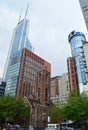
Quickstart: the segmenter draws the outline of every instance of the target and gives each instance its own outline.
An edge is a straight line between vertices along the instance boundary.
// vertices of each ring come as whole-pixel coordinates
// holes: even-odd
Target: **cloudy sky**
[[[4,72],[4,69],[8,52],[10,44],[13,31],[13,30],[17,24],[19,17],[21,9],[23,10],[22,13],[22,18],[24,17],[27,4],[29,1],[28,19],[29,17],[30,23],[29,32],[28,36],[32,45],[34,48],[34,52],[41,57],[50,63],[51,63],[51,70],[52,76],[62,75],[63,73],[67,72],[67,62],[66,64],[67,57],[71,56],[71,51],[70,46],[68,42],[68,36],[70,32],[74,30],[83,32],[87,37],[87,33],[84,21],[80,7],[79,2],[79,0],[28,0],[0,0],[0,77],[2,77]]]

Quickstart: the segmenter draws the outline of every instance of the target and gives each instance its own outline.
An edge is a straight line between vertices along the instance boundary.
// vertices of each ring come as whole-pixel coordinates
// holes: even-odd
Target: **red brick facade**
[[[77,87],[76,78],[75,72],[74,59],[71,57],[70,56],[67,60],[67,64],[68,72],[68,85],[70,89],[70,93],[72,91],[77,91]]]
[[[21,62],[20,66],[20,70],[19,74],[17,90],[16,96],[17,98],[22,97],[26,97],[26,100],[27,98],[31,107],[31,111],[30,124],[31,124],[36,127],[38,122],[41,128],[41,125],[45,126],[44,125],[44,120],[47,119],[47,106],[46,104],[50,102],[50,96],[51,78],[51,65],[46,61],[38,56],[32,52],[26,49],[23,49]],[[39,122],[40,120],[41,119],[43,123],[41,123],[43,124],[39,123]]]

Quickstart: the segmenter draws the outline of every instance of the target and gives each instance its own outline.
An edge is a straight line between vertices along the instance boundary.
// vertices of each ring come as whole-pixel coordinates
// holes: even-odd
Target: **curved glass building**
[[[88,91],[88,76],[86,62],[84,53],[83,48],[83,44],[85,44],[86,40],[85,35],[81,32],[72,31],[69,35],[68,38],[68,40],[71,46],[71,50],[72,56],[74,58],[75,64],[75,68],[77,81],[78,87],[77,85],[78,89],[77,90],[81,93],[84,91]]]
[[[4,78],[5,76],[6,85],[5,94],[7,95],[11,95],[15,96],[16,91],[17,87],[17,84],[19,76],[21,61],[22,54],[22,50],[25,48],[31,51],[32,51],[32,46],[29,40],[28,39],[28,33],[29,23],[28,19],[24,18],[26,19],[21,20],[17,25],[14,30],[12,38],[10,47],[7,59],[7,63],[6,63],[4,75],[5,75]]]
[[[23,20],[17,24],[16,28],[14,30],[12,40],[12,44],[11,42],[12,45],[11,50],[11,54],[9,55],[13,55],[16,51],[21,50],[24,48],[27,48],[28,50],[32,50],[32,47],[30,41],[28,39],[27,35],[28,35],[29,21],[26,19]]]

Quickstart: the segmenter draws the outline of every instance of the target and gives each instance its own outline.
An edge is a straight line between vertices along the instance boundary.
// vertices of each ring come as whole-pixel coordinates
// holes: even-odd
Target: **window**
[[[46,88],[45,91],[45,101],[48,101],[48,88]]]

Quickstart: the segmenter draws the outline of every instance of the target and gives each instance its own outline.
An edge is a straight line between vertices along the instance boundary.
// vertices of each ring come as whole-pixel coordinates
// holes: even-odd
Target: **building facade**
[[[59,94],[60,100],[62,103],[62,104],[66,102],[66,98],[69,92],[68,81],[68,74],[67,73],[63,73],[59,81]]]
[[[56,77],[52,77],[51,80],[51,98],[56,96],[59,95],[59,78],[60,80],[61,76],[54,76]]]
[[[39,84],[38,83],[37,79],[38,73],[40,73],[39,78],[41,78],[41,74],[40,72],[44,73],[43,72],[43,70],[46,70],[47,75],[46,73],[47,79],[48,80],[47,83],[50,90],[50,79],[49,79],[51,75],[51,65],[46,61],[38,56],[32,52],[25,48],[20,52],[19,50],[18,52],[12,59],[10,69],[8,75],[8,77],[6,89],[6,95],[10,95],[18,97],[24,97],[22,96],[32,97],[36,97],[37,95],[36,90]],[[41,84],[42,86],[42,81]],[[16,60],[13,60],[14,59]]]
[[[8,75],[12,60],[12,58],[15,56],[13,55],[17,55],[17,53],[21,53],[23,48],[27,48],[28,50],[32,51],[32,46],[29,40],[28,39],[28,34],[29,24],[29,20],[28,19],[24,19],[20,21],[15,28],[13,32],[13,33],[10,46],[9,49],[6,63],[4,71],[4,78],[6,82],[8,79]],[[14,61],[15,63],[15,59],[13,59]]]
[[[76,77],[77,79],[76,74],[74,60],[74,58],[70,57],[68,59],[67,57],[67,61],[68,75],[68,86],[70,90],[70,92],[74,91],[77,92],[77,87],[78,89],[77,85],[78,87],[77,83],[76,79],[77,81]]]
[[[57,76],[52,78],[51,81],[51,93],[52,97],[51,95],[51,101],[58,107],[62,107],[64,103],[65,104],[67,101],[67,99],[66,99],[69,92],[68,81],[68,74],[67,73],[63,73],[61,76]],[[58,91],[56,92],[57,89],[55,88],[57,88],[56,83],[58,80]],[[58,93],[58,94],[55,93],[59,92]]]
[[[81,7],[82,13],[84,17],[85,23],[88,31],[88,0],[79,0],[79,2]]]
[[[74,58],[75,66],[75,67],[77,78],[78,87],[77,90],[81,93],[84,91],[88,91],[88,73],[85,72],[87,72],[86,61],[83,49],[83,45],[85,44],[86,40],[85,35],[84,34],[80,32],[73,31],[69,34],[68,39],[71,46],[72,57]]]
[[[87,42],[83,44],[83,49],[86,61],[87,70],[88,72],[88,42]]]
[[[4,96],[5,94],[5,92],[6,82],[4,82],[0,77],[0,96]]]

